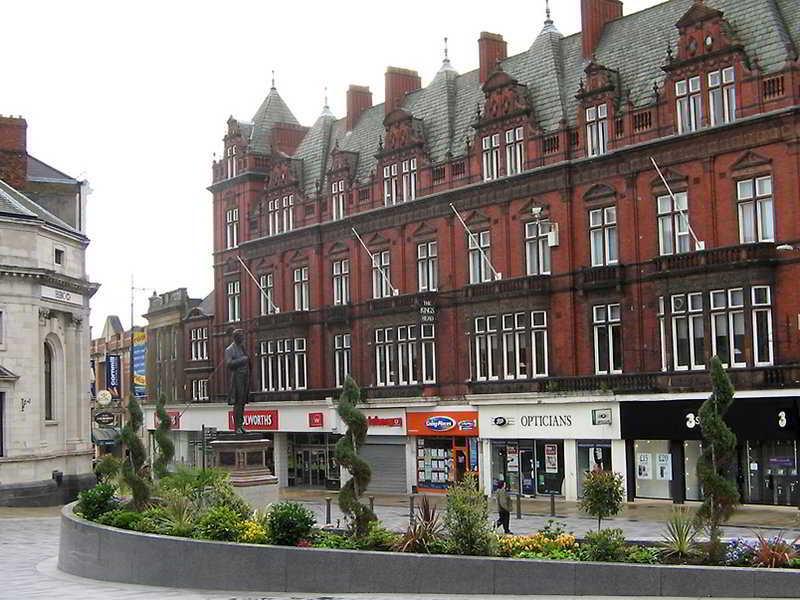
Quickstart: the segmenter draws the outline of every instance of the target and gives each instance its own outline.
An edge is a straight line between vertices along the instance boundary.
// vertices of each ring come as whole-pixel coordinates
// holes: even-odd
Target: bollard
[[[550,514],[551,518],[556,516],[555,507],[555,494],[551,492],[550,497]]]
[[[519,520],[522,518],[521,503],[521,499],[522,495],[518,492],[516,495],[516,519]]]
[[[331,497],[327,497],[325,498],[326,504],[326,525],[331,525]]]
[[[374,515],[374,503],[375,497],[373,496],[369,496],[369,502],[370,510]]]
[[[415,516],[414,512],[415,504],[415,497],[412,493],[409,497],[409,523],[413,526],[415,522]]]

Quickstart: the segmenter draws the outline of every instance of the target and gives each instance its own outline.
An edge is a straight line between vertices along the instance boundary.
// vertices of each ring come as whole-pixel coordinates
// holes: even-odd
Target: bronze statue
[[[237,329],[233,331],[233,342],[225,349],[225,363],[230,375],[230,382],[228,398],[228,404],[234,406],[234,420],[236,433],[245,434],[244,417],[245,405],[249,402],[250,360],[244,348],[244,333],[241,329]]]

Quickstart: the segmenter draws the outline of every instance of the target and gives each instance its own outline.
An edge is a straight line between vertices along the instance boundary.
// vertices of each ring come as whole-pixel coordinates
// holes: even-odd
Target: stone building
[[[91,435],[89,347],[89,300],[99,287],[86,278],[85,256],[89,241],[85,234],[87,183],[75,180],[28,154],[25,119],[0,116],[0,255],[4,256],[0,270],[0,505],[58,504],[70,500],[79,489],[93,484]]]
[[[797,198],[800,131],[800,5],[794,0],[670,0],[625,16],[619,0],[581,0],[582,31],[564,36],[548,16],[527,50],[509,57],[502,35],[483,32],[478,40],[477,69],[460,73],[447,57],[426,87],[412,69],[387,68],[383,104],[374,105],[369,88],[349,86],[346,115],[337,119],[326,106],[310,128],[299,123],[274,85],[251,120],[228,119],[222,159],[212,165],[215,301],[211,354],[220,357],[232,327],[244,328],[253,363],[248,426],[275,438],[275,465],[283,485],[337,486],[339,478],[331,446],[343,429],[332,402],[348,372],[360,383],[371,427],[364,454],[376,469],[372,490],[442,490],[468,470],[477,470],[486,488],[502,476],[518,493],[581,496],[584,473],[593,468],[611,469],[624,475],[629,498],[698,499],[695,465],[701,448],[697,409],[710,390],[708,368],[712,355],[722,357],[739,393],[731,421],[739,440],[737,482],[744,502],[797,505],[800,501],[800,311]],[[184,413],[181,429],[229,426],[228,407],[218,401]],[[225,374],[210,382],[213,400],[225,399]]]

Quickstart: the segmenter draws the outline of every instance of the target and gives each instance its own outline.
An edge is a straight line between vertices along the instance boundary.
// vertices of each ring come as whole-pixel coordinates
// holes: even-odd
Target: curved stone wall
[[[62,571],[78,576],[100,580],[158,586],[210,590],[271,592],[463,594],[637,596],[780,597],[795,598],[800,587],[800,570],[786,570],[642,565],[523,560],[500,558],[459,557],[249,545],[159,536],[121,530],[86,521],[72,514],[73,504],[63,508],[58,566]]]

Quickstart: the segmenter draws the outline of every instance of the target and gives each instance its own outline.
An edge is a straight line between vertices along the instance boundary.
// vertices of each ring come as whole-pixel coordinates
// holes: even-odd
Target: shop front
[[[387,493],[407,493],[411,490],[408,481],[406,423],[405,408],[395,409],[373,408],[367,407],[362,409],[368,423],[368,433],[365,443],[359,450],[359,455],[371,466],[372,476],[367,491],[374,494]]]
[[[622,428],[629,464],[628,499],[643,498],[671,499],[675,502],[702,499],[702,490],[697,475],[697,464],[703,449],[701,424],[698,412],[704,399],[628,401],[621,402]],[[798,472],[800,398],[784,397],[745,397],[735,399],[725,419],[737,437],[737,460],[730,476],[735,480],[743,503],[779,505],[800,505],[800,479]]]
[[[407,412],[407,435],[414,437],[412,452],[415,458],[416,480],[415,487],[417,491],[443,491],[456,482],[461,481],[467,472],[479,472],[478,412],[473,410],[443,410],[431,412]]]
[[[494,489],[498,481],[505,481],[510,491],[527,496],[554,495],[574,499],[582,496],[583,482],[587,473],[593,470],[612,470],[624,473],[624,443],[620,440],[618,403],[574,402],[540,402],[520,404],[484,404],[479,407],[479,419],[485,464],[492,466],[483,473],[484,489]]]

